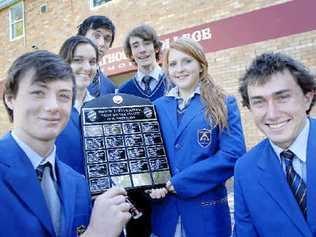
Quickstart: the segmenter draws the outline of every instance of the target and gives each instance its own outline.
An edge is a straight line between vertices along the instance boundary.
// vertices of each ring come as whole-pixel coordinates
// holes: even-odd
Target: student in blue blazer
[[[88,17],[79,25],[77,35],[85,36],[91,40],[98,48],[99,58],[98,62],[102,60],[105,55],[112,45],[115,37],[115,27],[113,23],[110,19],[105,16],[99,15],[94,15]],[[93,79],[90,84],[88,88],[89,93],[93,96],[96,97],[104,95],[115,92],[116,86],[101,69],[98,64],[95,77]]]
[[[153,101],[164,95],[166,88],[166,76],[159,64],[160,53],[162,44],[159,39],[155,30],[149,25],[142,24],[132,29],[125,38],[124,43],[124,51],[126,55],[131,61],[135,63],[137,67],[137,71],[133,78],[129,79],[120,86],[118,92],[123,93],[130,94],[148,99]]]
[[[57,237],[75,237],[82,233],[81,237],[91,237],[104,236],[105,232],[109,236],[118,236],[130,216],[128,212],[130,205],[125,202],[126,192],[119,188],[112,189],[97,198],[91,215],[91,208],[90,197],[87,184],[83,176],[79,174],[59,160],[56,151],[54,144],[56,138],[68,121],[74,92],[74,79],[71,68],[57,55],[44,51],[35,51],[21,56],[15,60],[9,70],[5,83],[3,100],[10,119],[13,123],[12,131],[0,139],[0,222],[1,236],[19,237],[24,236]],[[40,169],[44,163],[46,167],[42,173]]]
[[[84,159],[82,139],[80,120],[80,111],[83,103],[94,98],[87,89],[90,83],[96,75],[98,56],[98,50],[94,43],[84,36],[72,36],[65,41],[61,47],[59,55],[64,59],[66,63],[70,64],[74,74],[76,83],[76,95],[72,109],[70,119],[67,125],[56,140],[57,153],[61,160],[78,172],[85,175],[84,163]]]
[[[309,117],[308,115],[315,101],[316,81],[312,74],[299,62],[288,56],[278,53],[266,53],[255,58],[251,65],[240,81],[240,88],[243,104],[249,108],[256,125],[266,137],[239,160],[235,167],[235,221],[234,236],[243,237],[270,236],[303,237],[316,237],[316,124],[316,120]]]
[[[224,94],[221,88],[215,84],[208,73],[208,63],[200,45],[191,39],[185,38],[180,38],[170,44],[170,48],[166,52],[163,62],[166,73],[175,87],[168,92],[166,96],[162,97],[154,102],[156,107],[172,174],[172,178],[167,182],[166,187],[161,189],[151,190],[151,198],[156,199],[152,203],[152,216],[153,236],[166,237],[177,236],[196,237],[194,236],[205,237],[209,236],[226,237],[231,236],[231,225],[225,181],[233,175],[233,171],[236,160],[245,153],[245,146],[239,110],[235,99]]]

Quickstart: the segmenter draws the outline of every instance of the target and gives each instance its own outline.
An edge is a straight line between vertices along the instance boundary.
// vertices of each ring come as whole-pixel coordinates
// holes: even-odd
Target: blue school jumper
[[[130,94],[141,97],[146,98],[152,101],[153,101],[164,95],[166,88],[166,84],[167,84],[166,80],[166,76],[163,72],[159,77],[159,81],[155,88],[152,90],[151,94],[147,95],[142,88],[138,84],[135,76],[121,85],[118,90],[118,92],[123,93]]]

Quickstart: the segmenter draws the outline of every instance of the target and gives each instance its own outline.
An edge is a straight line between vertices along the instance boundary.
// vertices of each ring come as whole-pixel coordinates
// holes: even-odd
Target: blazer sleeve
[[[235,223],[233,232],[233,236],[236,237],[255,237],[259,236],[256,231],[251,219],[250,213],[244,199],[244,196],[242,191],[242,187],[240,184],[240,178],[238,175],[238,171],[237,173],[235,168],[234,190],[234,208]]]
[[[223,183],[233,175],[234,166],[237,159],[243,155],[246,151],[240,116],[240,113],[236,101],[234,97],[228,97],[227,101],[228,117],[228,128],[225,128],[220,135],[219,140],[219,148],[217,152],[211,156],[197,162],[178,173],[172,177],[171,181],[179,197],[184,198],[189,198],[197,196],[214,188],[218,185]]]

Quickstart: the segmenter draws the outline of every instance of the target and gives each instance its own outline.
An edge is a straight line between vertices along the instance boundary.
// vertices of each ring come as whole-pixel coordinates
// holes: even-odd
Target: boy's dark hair
[[[312,91],[316,91],[316,82],[315,77],[303,64],[287,55],[280,53],[265,53],[255,58],[250,66],[246,71],[244,76],[240,80],[239,92],[240,92],[242,99],[242,104],[248,108],[250,107],[248,93],[247,89],[249,85],[259,84],[264,84],[270,80],[271,76],[277,73],[281,73],[288,70],[304,93],[305,94]],[[315,103],[316,95],[314,95],[310,108],[306,111],[308,115],[310,111]]]
[[[124,51],[127,57],[133,61],[134,62],[135,62],[133,58],[132,57],[132,52],[130,42],[129,42],[131,37],[138,37],[144,40],[153,42],[154,48],[156,52],[155,56],[157,61],[159,61],[160,57],[160,51],[162,46],[162,42],[160,41],[158,36],[156,32],[152,27],[148,25],[143,24],[134,28],[129,32],[125,38],[124,43]]]
[[[81,44],[89,44],[94,48],[96,55],[96,60],[98,63],[99,57],[99,55],[97,46],[89,39],[83,36],[79,35],[75,36],[73,36],[67,39],[63,44],[60,49],[59,54],[60,57],[63,58],[66,63],[71,64],[73,60],[74,56],[74,52],[78,45]]]
[[[32,69],[34,73],[32,80],[35,82],[45,82],[45,83],[58,80],[71,80],[73,83],[73,102],[75,98],[75,79],[71,68],[69,64],[65,63],[64,60],[57,55],[47,51],[43,50],[40,50],[31,52],[22,55],[16,59],[8,70],[6,80],[4,86],[3,101],[11,122],[13,121],[13,112],[7,105],[5,101],[6,94],[15,98],[18,92],[20,82],[24,75]]]
[[[91,16],[87,18],[78,26],[78,30],[77,35],[80,35],[85,36],[88,30],[91,29],[95,30],[99,28],[103,28],[112,32],[112,39],[110,44],[110,48],[111,47],[115,37],[115,27],[112,21],[108,18],[104,16],[96,15],[95,16]]]

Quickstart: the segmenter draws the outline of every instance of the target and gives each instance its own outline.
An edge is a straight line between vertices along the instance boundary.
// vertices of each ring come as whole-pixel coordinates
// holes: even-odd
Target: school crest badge
[[[202,128],[204,129],[199,129],[198,132],[198,144],[202,147],[206,147],[210,145],[211,143],[211,131],[210,129]]]

